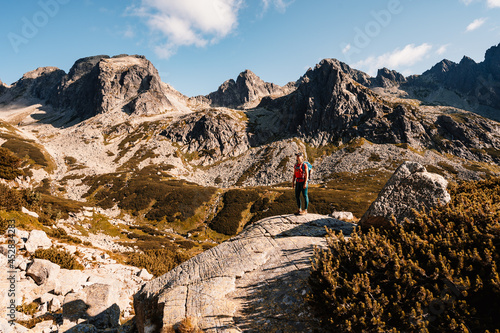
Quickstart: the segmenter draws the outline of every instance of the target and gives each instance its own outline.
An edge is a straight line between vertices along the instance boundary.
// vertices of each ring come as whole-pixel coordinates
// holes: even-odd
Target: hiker
[[[307,214],[307,210],[309,202],[308,193],[308,183],[310,171],[309,163],[304,161],[304,154],[300,152],[296,154],[296,160],[297,162],[294,167],[294,172],[292,184],[292,188],[295,188],[295,195],[297,202],[298,210],[294,215],[303,215]],[[304,210],[301,209],[301,203],[300,196],[301,192],[304,198]]]

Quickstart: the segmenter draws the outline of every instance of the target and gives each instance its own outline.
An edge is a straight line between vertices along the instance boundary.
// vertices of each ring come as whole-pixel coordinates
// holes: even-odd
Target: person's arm
[[[292,184],[292,188],[296,187],[295,186],[296,177],[295,176],[295,168],[294,170]]]

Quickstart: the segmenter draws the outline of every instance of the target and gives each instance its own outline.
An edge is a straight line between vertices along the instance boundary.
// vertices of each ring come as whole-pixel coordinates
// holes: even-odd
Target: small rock
[[[30,211],[24,207],[22,207],[21,212],[36,218],[39,218],[39,215],[35,212]]]
[[[61,307],[61,302],[58,297],[56,297],[52,299],[50,303],[50,310],[51,312],[55,312],[59,310]]]
[[[49,279],[56,278],[61,268],[57,265],[47,260],[41,259],[34,259],[33,263],[29,266],[26,272],[26,275],[31,277],[37,285],[41,285],[45,283]]]
[[[336,219],[350,221],[354,219],[352,212],[336,211],[329,215],[332,217]]]
[[[30,253],[34,253],[38,248],[41,248],[46,249],[51,247],[52,246],[52,242],[47,236],[45,232],[40,230],[32,230],[30,233],[28,238],[25,244],[26,251]]]
[[[137,274],[137,276],[141,278],[146,281],[147,281],[151,280],[154,276],[150,273],[146,270],[148,269],[142,268]]]
[[[55,295],[50,293],[47,293],[43,294],[40,298],[40,302],[43,303],[47,303],[51,301],[52,301],[52,300],[55,296]]]

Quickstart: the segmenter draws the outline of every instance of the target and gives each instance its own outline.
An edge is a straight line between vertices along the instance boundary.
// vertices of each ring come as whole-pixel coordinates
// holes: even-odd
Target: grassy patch
[[[108,217],[100,214],[93,214],[92,220],[86,221],[91,225],[88,231],[92,233],[97,234],[102,233],[114,237],[123,237],[122,230],[118,227],[110,223]]]
[[[225,192],[223,199],[223,207],[210,223],[210,228],[220,233],[227,235],[236,235],[249,220],[249,210],[252,204],[259,199],[259,195],[257,191],[253,190],[246,190],[235,189]]]
[[[144,214],[147,219],[158,221],[166,220],[167,222],[184,221],[195,215],[197,209],[211,199],[212,195],[216,192],[215,188],[202,186],[181,180],[164,179],[163,174],[170,168],[166,166],[150,166],[130,175],[123,173],[107,174],[94,177],[88,177],[83,181],[91,187],[85,196],[92,197],[96,204],[104,208],[111,208],[116,204],[120,208],[130,212],[134,215]]]
[[[153,249],[144,251],[144,253],[135,253],[135,252],[127,254],[127,264],[147,269],[152,274],[157,277],[162,275],[169,271],[179,264],[188,259],[185,254],[182,253],[173,249],[165,249]]]
[[[54,229],[50,229],[50,231],[46,233],[48,236],[62,240],[66,242],[66,243],[81,244],[82,242],[79,238],[68,235],[64,229],[62,228],[58,228]]]
[[[451,165],[443,161],[441,161],[437,163],[439,167],[440,167],[446,171],[453,175],[457,175],[458,173],[458,171]]]

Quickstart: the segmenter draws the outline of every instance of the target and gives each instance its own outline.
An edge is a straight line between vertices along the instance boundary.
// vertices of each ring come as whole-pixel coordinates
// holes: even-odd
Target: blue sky
[[[265,80],[282,85],[299,78],[304,72],[324,58],[336,58],[375,76],[377,68],[386,67],[397,70],[406,75],[420,74],[444,58],[457,62],[466,54],[478,62],[483,61],[485,50],[500,43],[500,0],[271,0],[24,0],[20,1],[3,1],[0,17],[0,79],[8,85],[19,79],[25,72],[44,66],[56,66],[67,72],[75,61],[82,57],[101,54],[114,55],[125,53],[145,55],[157,68],[163,80],[188,96],[210,93],[228,78],[235,78],[243,70],[250,69]]]

